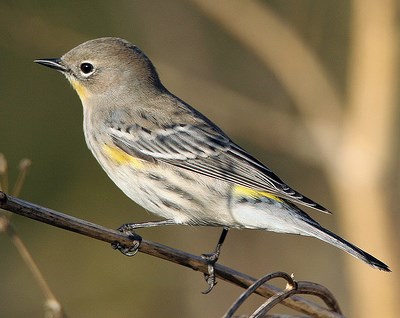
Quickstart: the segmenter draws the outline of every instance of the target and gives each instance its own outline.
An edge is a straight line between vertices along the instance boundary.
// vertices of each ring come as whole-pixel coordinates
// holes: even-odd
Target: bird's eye
[[[81,70],[83,74],[88,75],[92,73],[94,69],[94,67],[91,63],[85,62],[80,65],[80,70]]]

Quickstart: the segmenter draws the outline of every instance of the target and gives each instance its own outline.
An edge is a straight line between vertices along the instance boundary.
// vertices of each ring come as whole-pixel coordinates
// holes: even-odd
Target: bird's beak
[[[40,64],[57,70],[63,73],[64,73],[68,70],[67,69],[66,67],[62,65],[62,62],[60,58],[48,58],[44,59],[38,59],[34,60],[34,62]]]

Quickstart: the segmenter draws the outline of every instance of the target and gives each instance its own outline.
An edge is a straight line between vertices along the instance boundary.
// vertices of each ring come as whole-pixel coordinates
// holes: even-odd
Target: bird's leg
[[[136,243],[132,246],[125,246],[117,242],[112,243],[112,248],[118,250],[126,256],[134,256],[138,252],[139,248],[142,238],[134,232],[134,230],[143,228],[147,228],[159,226],[173,225],[177,223],[172,220],[161,220],[159,221],[154,221],[138,223],[127,223],[120,226],[117,230],[129,236]]]
[[[127,223],[120,226],[117,230],[124,233],[138,229],[154,227],[160,226],[171,225],[176,225],[176,222],[172,220],[168,219],[167,220],[151,221],[147,222],[135,223]]]
[[[215,267],[215,265],[218,260],[220,254],[221,248],[229,230],[229,228],[225,227],[224,227],[221,234],[215,249],[214,252],[206,254],[202,254],[201,257],[207,261],[208,265],[208,273],[203,275],[208,285],[208,289],[201,293],[205,294],[209,293],[213,288],[216,284]]]

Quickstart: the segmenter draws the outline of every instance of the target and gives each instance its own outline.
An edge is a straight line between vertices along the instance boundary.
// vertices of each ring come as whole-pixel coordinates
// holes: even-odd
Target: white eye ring
[[[79,67],[80,70],[82,75],[86,77],[90,76],[95,70],[94,65],[91,63],[87,61],[85,61],[81,63]]]

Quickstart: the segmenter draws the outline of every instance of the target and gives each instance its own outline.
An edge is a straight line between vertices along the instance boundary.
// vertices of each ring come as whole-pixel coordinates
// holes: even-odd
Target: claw
[[[127,235],[131,239],[132,243],[132,245],[128,246],[122,244],[118,242],[115,242],[111,244],[112,248],[119,251],[126,256],[132,257],[133,256],[139,251],[139,249],[142,239],[140,236],[135,233],[131,231],[123,225],[119,228],[117,230]]]
[[[206,294],[207,294],[212,291],[212,290],[217,283],[216,281],[215,270],[215,265],[218,259],[219,255],[219,253],[213,252],[215,253],[206,254],[202,254],[201,257],[208,262],[208,273],[204,273],[204,277],[208,285],[208,288],[204,291],[201,293]]]

